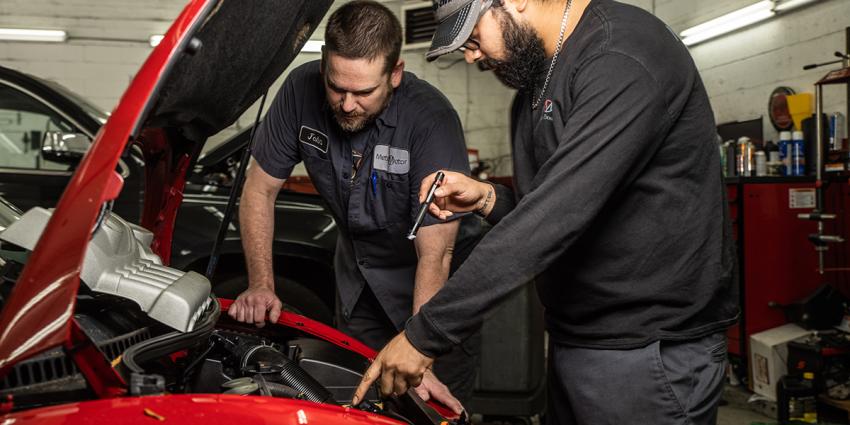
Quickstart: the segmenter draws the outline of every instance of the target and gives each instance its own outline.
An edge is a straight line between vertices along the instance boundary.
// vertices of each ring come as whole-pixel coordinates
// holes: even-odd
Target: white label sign
[[[813,188],[805,188],[801,189],[789,189],[789,209],[813,209],[816,205],[816,190]]]

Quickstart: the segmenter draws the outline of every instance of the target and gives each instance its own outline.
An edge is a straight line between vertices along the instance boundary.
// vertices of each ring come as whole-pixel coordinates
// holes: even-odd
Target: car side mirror
[[[73,164],[78,163],[88,150],[92,142],[88,136],[80,133],[64,133],[57,131],[46,131],[42,141],[41,152],[43,158],[51,161],[68,164]]]

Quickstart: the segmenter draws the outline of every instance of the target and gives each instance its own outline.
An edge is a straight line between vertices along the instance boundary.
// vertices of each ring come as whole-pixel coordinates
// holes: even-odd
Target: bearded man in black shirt
[[[368,385],[378,379],[383,393],[399,393],[417,383],[434,358],[465,339],[495,305],[517,287],[534,279],[544,305],[549,342],[547,421],[554,424],[714,424],[725,371],[726,331],[738,318],[736,267],[711,107],[694,62],[677,36],[657,18],[641,9],[607,0],[435,0],[438,27],[428,59],[460,49],[468,62],[493,71],[503,83],[518,90],[511,112],[514,179],[512,190],[448,172],[429,212],[442,220],[461,212],[476,212],[495,225],[446,285],[407,322],[404,331],[388,343],[367,372],[354,400],[358,402]],[[421,184],[424,192],[434,179],[428,175]]]

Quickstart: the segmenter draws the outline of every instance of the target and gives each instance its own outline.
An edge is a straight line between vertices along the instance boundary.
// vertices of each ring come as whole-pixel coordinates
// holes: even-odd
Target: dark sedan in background
[[[108,116],[84,99],[59,84],[0,66],[0,195],[25,211],[35,206],[54,207],[81,157]],[[337,235],[335,223],[318,196],[283,190],[276,205],[277,223],[295,223],[277,226],[274,239],[275,270],[285,272],[286,278],[277,280],[279,294],[289,308],[325,323],[331,324],[334,298],[332,260]],[[202,155],[187,181],[174,232],[170,263],[172,267],[204,273],[223,214],[241,151],[248,142],[249,132],[245,131]],[[247,284],[237,217],[233,220],[222,246],[218,270],[213,282],[215,294],[233,299]],[[126,186],[112,209],[122,217],[137,224],[141,214],[141,195],[145,177],[145,168],[140,153],[130,150],[118,164]]]

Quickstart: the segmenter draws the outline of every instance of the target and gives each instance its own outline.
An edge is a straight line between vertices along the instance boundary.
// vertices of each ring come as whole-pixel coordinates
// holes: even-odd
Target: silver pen
[[[433,202],[434,194],[436,190],[442,182],[445,176],[442,171],[438,171],[434,181],[431,186],[426,197],[425,201],[420,204],[420,209],[416,219],[407,237],[408,240],[413,240],[416,238],[416,234],[423,221],[429,205]]]

